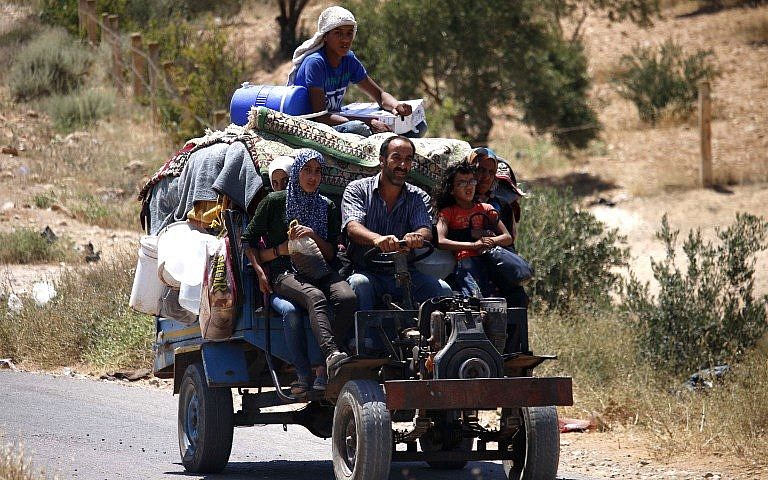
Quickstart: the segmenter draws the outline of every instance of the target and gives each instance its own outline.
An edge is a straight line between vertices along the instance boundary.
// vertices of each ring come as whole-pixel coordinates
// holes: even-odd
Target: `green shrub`
[[[25,46],[18,54],[9,74],[9,84],[11,95],[17,100],[30,100],[54,94],[66,94],[80,87],[92,61],[92,55],[88,50],[77,43],[64,30],[56,29],[45,32]]]
[[[165,129],[179,141],[200,135],[204,128],[206,122],[210,122],[211,113],[217,110],[228,110],[232,94],[246,74],[245,64],[240,55],[229,46],[226,31],[210,22],[202,35],[188,35],[183,32],[173,31],[172,36],[185,43],[167,48],[177,48],[178,56],[175,60],[172,78],[176,91],[185,93],[182,99],[173,95],[162,94],[159,103],[161,114],[161,121]]]
[[[72,241],[63,237],[51,243],[38,232],[30,229],[21,228],[11,232],[0,233],[0,263],[27,264],[48,263],[66,260],[72,256]]]
[[[102,13],[114,14],[120,16],[121,28],[127,31],[141,29],[153,19],[186,18],[191,18],[204,13],[210,13],[221,16],[229,16],[239,13],[244,0],[220,0],[213,2],[206,0],[97,0],[96,11],[99,18]],[[65,27],[70,33],[77,34],[78,25],[77,8],[78,0],[39,0],[40,19],[47,24]]]
[[[42,192],[44,193],[36,194],[33,198],[33,202],[36,207],[41,209],[45,209],[50,208],[53,204],[57,203],[56,195],[52,192]]]
[[[70,131],[93,124],[98,120],[107,116],[113,111],[115,104],[115,94],[113,90],[97,89],[87,89],[78,91],[68,95],[60,95],[51,97],[47,103],[47,108],[57,128],[64,131]]]
[[[530,67],[535,73],[525,80],[525,88],[516,93],[516,99],[523,111],[523,122],[533,126],[540,132],[550,132],[555,143],[566,148],[586,148],[591,140],[596,139],[601,127],[595,111],[587,100],[591,81],[587,71],[587,61],[582,45],[553,38],[548,50],[530,62]]]
[[[675,250],[678,231],[671,231],[665,214],[657,236],[665,245],[667,258],[652,262],[653,275],[661,288],[657,296],[650,295],[648,284],[643,285],[633,277],[626,284],[625,308],[636,318],[636,336],[640,351],[654,364],[672,375],[688,375],[698,369],[735,361],[767,331],[766,309],[768,295],[755,300],[753,293],[755,254],[767,248],[768,222],[749,214],[737,214],[735,224],[717,232],[718,244],[703,240],[699,230],[690,232],[682,247],[688,264],[685,273],[677,266]]]
[[[9,27],[4,29],[0,33],[0,71],[4,77],[9,70],[17,54],[22,48],[26,44],[40,32],[41,26],[37,20],[33,17],[24,17]]]
[[[550,308],[569,309],[579,305],[604,304],[611,302],[608,293],[618,284],[619,274],[613,270],[626,264],[627,250],[617,245],[622,239],[615,230],[609,230],[590,213],[576,208],[571,193],[550,189],[535,189],[531,196],[522,202],[523,211],[519,237],[516,243],[522,256],[529,260],[536,270],[536,278],[532,288],[532,300],[534,304],[541,299]]]
[[[620,95],[634,103],[638,109],[639,115],[643,121],[655,123],[667,108],[677,115],[688,115],[694,107],[698,94],[698,83],[702,80],[713,80],[721,74],[712,61],[713,54],[712,50],[698,50],[689,56],[684,53],[682,48],[672,40],[668,40],[657,49],[652,47],[634,47],[631,55],[622,55],[617,72],[612,77],[612,81],[616,86]]]

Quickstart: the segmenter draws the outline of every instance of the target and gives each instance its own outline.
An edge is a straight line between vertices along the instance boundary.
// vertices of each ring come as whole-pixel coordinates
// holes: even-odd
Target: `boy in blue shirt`
[[[399,101],[390,94],[382,90],[371,78],[362,64],[351,50],[357,27],[353,14],[342,7],[334,6],[322,11],[318,21],[318,32],[295,50],[293,58],[293,69],[289,75],[288,85],[296,85],[305,86],[309,92],[312,111],[317,113],[324,112],[312,120],[333,126],[337,130],[344,133],[354,133],[365,136],[390,130],[389,126],[375,118],[365,122],[350,120],[341,114],[342,102],[349,83],[357,84],[369,97],[384,109],[396,115],[406,116],[412,113],[411,105]],[[417,127],[418,131],[412,136],[422,136],[426,130],[426,123],[422,122]]]

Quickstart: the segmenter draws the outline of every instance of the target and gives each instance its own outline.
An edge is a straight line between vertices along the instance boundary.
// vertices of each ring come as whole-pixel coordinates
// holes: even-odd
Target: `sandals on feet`
[[[297,396],[302,396],[306,394],[309,388],[308,381],[303,378],[299,378],[290,384],[290,391],[292,395]]]
[[[315,390],[322,391],[326,390],[327,384],[327,377],[323,376],[319,376],[315,378],[313,385],[313,389]]]

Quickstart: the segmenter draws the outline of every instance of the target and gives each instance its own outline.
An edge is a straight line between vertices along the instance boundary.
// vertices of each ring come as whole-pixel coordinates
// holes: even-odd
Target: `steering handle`
[[[365,262],[371,265],[384,266],[389,266],[394,264],[394,256],[398,254],[403,254],[404,252],[397,251],[393,252],[383,252],[376,246],[375,246],[366,251],[363,257]],[[407,258],[407,262],[409,265],[419,261],[431,255],[435,248],[429,241],[423,241],[423,247],[427,249],[424,253]],[[407,246],[407,243],[403,240],[398,241],[398,246],[402,248]]]

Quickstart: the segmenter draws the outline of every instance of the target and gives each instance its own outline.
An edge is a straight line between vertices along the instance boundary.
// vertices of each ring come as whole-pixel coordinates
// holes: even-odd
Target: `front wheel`
[[[504,470],[509,480],[556,480],[559,461],[559,430],[557,412],[555,406],[546,406],[544,407],[529,407],[520,409],[523,425],[515,435],[511,446],[514,460],[503,460]]]
[[[178,427],[179,446],[183,465],[186,471],[194,473],[217,473],[223,470],[228,462],[232,445],[234,421],[232,394],[230,388],[212,388],[208,386],[202,364],[198,362],[188,366],[184,374],[179,392]]]
[[[346,383],[342,389],[335,407],[333,422],[332,441],[333,465],[336,479],[363,480],[385,480],[389,475],[392,451],[392,431],[390,414],[386,407],[385,395],[378,382],[367,380],[353,380]]]

